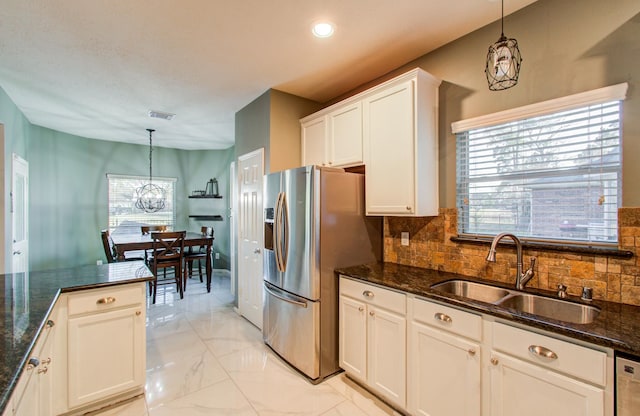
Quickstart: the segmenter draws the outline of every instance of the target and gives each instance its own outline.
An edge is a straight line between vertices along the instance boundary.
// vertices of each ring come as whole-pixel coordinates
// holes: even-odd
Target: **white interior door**
[[[28,242],[28,189],[29,183],[28,162],[17,155],[13,153],[12,162],[12,191],[11,189],[12,205],[11,209],[12,219],[12,273],[28,272],[29,247]]]
[[[238,205],[238,306],[240,314],[262,330],[263,304],[263,263],[262,252],[264,228],[263,211],[263,149],[259,149],[238,158],[239,199]]]
[[[230,201],[231,205],[229,208],[230,211],[229,216],[230,240],[230,291],[234,296],[236,293],[237,271],[237,266],[238,262],[237,255],[238,238],[236,218],[238,209],[237,184],[236,166],[235,162],[231,162],[230,167]]]

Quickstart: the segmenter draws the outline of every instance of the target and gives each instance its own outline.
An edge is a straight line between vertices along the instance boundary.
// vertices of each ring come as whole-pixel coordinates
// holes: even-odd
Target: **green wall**
[[[30,254],[30,270],[41,270],[93,264],[99,259],[105,260],[98,231],[108,226],[106,173],[148,176],[148,146],[135,145],[83,138],[32,125],[26,120],[4,92],[0,90],[0,122],[5,125],[5,188],[10,189],[11,165],[11,153],[15,152],[29,162],[30,200],[29,222]],[[177,177],[176,192],[176,229],[199,230],[202,225],[213,225],[215,230],[214,252],[220,252],[220,260],[216,261],[215,268],[228,268],[229,246],[228,203],[229,166],[234,156],[234,149],[197,151],[191,151],[154,147],[153,158],[154,176]],[[204,189],[206,182],[213,177],[217,178],[223,199],[196,200],[187,198],[192,190]],[[200,214],[223,215],[224,221],[211,222],[189,219],[188,214]],[[10,224],[5,223],[5,240],[10,249]],[[8,201],[4,212],[9,212]]]

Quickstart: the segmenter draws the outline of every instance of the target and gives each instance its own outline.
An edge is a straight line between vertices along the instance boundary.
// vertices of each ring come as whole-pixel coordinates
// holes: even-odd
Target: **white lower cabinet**
[[[88,291],[69,296],[68,343],[68,407],[73,409],[144,386],[145,380],[145,284],[137,284],[105,289]]]
[[[599,416],[613,414],[605,410],[605,394],[604,389],[574,379],[501,353],[492,352],[492,362],[490,366],[491,416],[509,416],[513,415],[524,416],[556,415],[569,416]]]
[[[452,415],[481,416],[481,347],[479,342],[469,338],[477,338],[482,317],[456,310],[438,304],[413,298],[413,311],[409,336],[408,375],[408,403],[410,414],[430,416],[447,416]]]
[[[19,380],[11,401],[12,413],[5,413],[17,416],[28,416],[39,415],[43,416],[52,415],[52,403],[53,399],[52,386],[52,379],[56,364],[56,360],[53,349],[53,341],[56,322],[52,319],[47,321],[44,329],[35,344],[28,362]]]
[[[580,416],[613,416],[613,358],[611,354],[566,341],[500,323],[492,323],[492,348],[488,366],[491,416],[507,416],[515,414],[522,416],[547,415]]]
[[[28,365],[23,371],[2,416],[47,416],[63,414],[82,414],[143,392],[145,381],[145,350],[146,346],[145,313],[146,283],[135,283],[106,288],[65,293],[58,298],[46,323],[33,348]]]
[[[340,302],[339,347],[340,365],[348,375],[362,383],[389,402],[402,408],[406,408],[406,295],[397,292],[343,278],[340,278]]]
[[[433,416],[614,416],[614,362],[612,350],[511,322],[504,323],[489,315],[482,315],[461,307],[455,307],[347,278],[340,277],[339,347],[340,365],[348,375],[391,404],[412,415]]]

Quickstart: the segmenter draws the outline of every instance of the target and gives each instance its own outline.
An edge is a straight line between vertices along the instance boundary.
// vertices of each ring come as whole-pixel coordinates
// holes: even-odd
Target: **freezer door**
[[[263,337],[266,344],[293,366],[313,380],[320,376],[320,328],[319,324],[320,308],[320,303],[307,300],[287,293],[265,282],[265,297],[263,323]]]
[[[283,172],[283,200],[285,205],[281,211],[285,214],[282,221],[284,229],[283,257],[284,267],[281,288],[287,291],[311,300],[318,300],[320,296],[319,255],[318,237],[319,213],[319,203],[318,192],[320,176],[320,171],[314,166],[301,167]]]

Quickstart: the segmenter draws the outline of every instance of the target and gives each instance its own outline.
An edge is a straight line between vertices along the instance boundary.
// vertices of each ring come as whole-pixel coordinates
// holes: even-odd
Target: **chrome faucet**
[[[515,285],[517,290],[523,290],[528,281],[532,279],[534,275],[534,268],[536,260],[536,257],[531,257],[530,267],[523,273],[522,271],[523,265],[522,245],[519,239],[514,234],[508,233],[500,233],[493,238],[489,252],[485,261],[496,262],[496,249],[497,245],[502,238],[507,237],[511,238],[515,242],[517,253],[517,273]]]

